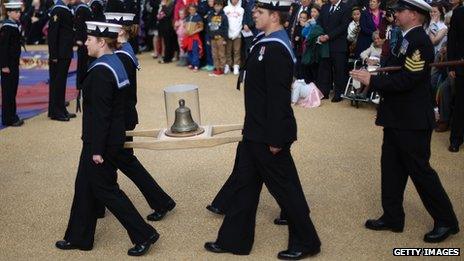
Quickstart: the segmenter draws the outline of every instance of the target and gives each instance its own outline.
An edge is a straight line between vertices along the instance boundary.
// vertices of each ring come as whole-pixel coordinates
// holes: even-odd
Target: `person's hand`
[[[449,71],[449,76],[454,79],[456,78],[456,74],[455,71]]]
[[[248,26],[249,25],[245,25],[244,24],[243,29],[245,32],[249,32],[250,30]]]
[[[7,67],[5,67],[0,70],[4,73],[10,73],[10,69]]]
[[[322,35],[318,37],[319,41],[319,42],[323,43],[328,41],[329,40],[329,36],[327,35]]]
[[[361,70],[354,70],[350,72],[350,74],[353,78],[354,79],[367,86],[369,86],[370,82],[371,75],[367,70],[363,69]]]
[[[270,152],[274,155],[275,155],[281,151],[283,149],[281,148],[280,148],[269,146]]]
[[[92,157],[92,161],[93,160],[95,164],[102,164],[104,161],[101,155],[93,155]]]
[[[82,46],[83,44],[83,42],[79,40],[77,42],[76,40],[76,44],[79,46]]]

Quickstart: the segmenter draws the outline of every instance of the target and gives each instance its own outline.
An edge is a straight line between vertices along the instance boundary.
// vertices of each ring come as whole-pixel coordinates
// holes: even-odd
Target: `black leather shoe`
[[[214,242],[206,242],[204,246],[205,249],[210,252],[217,253],[226,253],[230,251],[228,251],[223,249],[218,245]]]
[[[278,217],[280,218],[275,218],[274,220],[274,224],[277,225],[288,225],[288,220],[283,218]]]
[[[21,119],[11,124],[10,126],[14,127],[18,127],[23,125],[24,123],[25,122]]]
[[[434,227],[434,229],[426,234],[425,233],[424,240],[425,242],[432,243],[438,243],[443,241],[451,235],[457,234],[459,232],[459,228],[457,227]]]
[[[76,118],[76,114],[74,113],[67,113],[67,117],[70,118]]]
[[[151,214],[147,216],[147,220],[152,221],[159,221],[163,219],[168,212],[175,208],[176,204],[172,199],[169,203],[168,201],[167,207],[168,208],[164,209],[156,211],[156,210]]]
[[[370,219],[372,220],[367,220],[365,224],[365,227],[372,230],[389,230],[396,233],[403,232],[403,227],[399,227],[389,225],[381,219],[374,219],[376,220]]]
[[[92,250],[92,247],[82,247],[75,245],[68,241],[64,240],[59,240],[61,241],[57,241],[55,244],[56,247],[62,250],[71,250],[76,249],[85,251],[89,251]]]
[[[60,121],[68,121],[71,119],[68,117],[51,117],[51,120]]]
[[[337,103],[342,101],[343,99],[340,97],[334,96],[331,101],[333,103]]]
[[[287,250],[279,252],[277,258],[283,260],[299,260],[308,257],[316,255],[319,253],[320,253],[320,248],[317,248],[317,249],[310,251],[306,251],[304,252]]]
[[[159,239],[159,235],[160,234],[156,233],[150,237],[147,241],[140,244],[137,244],[132,248],[128,250],[128,255],[131,256],[141,256],[148,252],[152,244],[153,244]]]
[[[459,146],[451,144],[448,149],[449,151],[454,153],[459,152]]]
[[[220,210],[221,209],[215,207],[211,205],[209,205],[205,208],[215,214],[220,215],[224,215],[224,212]]]

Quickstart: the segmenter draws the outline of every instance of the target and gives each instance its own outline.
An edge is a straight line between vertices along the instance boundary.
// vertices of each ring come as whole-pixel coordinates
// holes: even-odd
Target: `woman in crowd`
[[[164,54],[162,58],[159,62],[162,63],[167,63],[171,62],[174,57],[174,54],[177,48],[178,50],[177,38],[176,33],[173,26],[174,1],[170,0],[161,0],[159,11],[157,15],[158,23],[158,28],[159,36],[162,40],[164,44]]]
[[[42,31],[49,18],[47,9],[43,1],[39,0],[33,0],[29,7],[23,15],[23,20],[25,29],[26,43],[29,44],[44,44],[45,40],[44,35]]]
[[[439,62],[441,58],[440,51],[443,47],[447,40],[447,36],[448,28],[445,24],[444,20],[445,18],[445,11],[443,7],[440,3],[431,3],[432,10],[430,16],[431,20],[428,27],[426,31],[430,38],[434,46],[435,58],[435,62]],[[447,68],[435,68],[435,67],[431,69],[432,101],[435,107],[437,104],[435,99],[438,87],[447,77]]]
[[[372,35],[374,31],[378,30],[383,17],[385,13],[379,8],[380,4],[380,0],[369,0],[369,8],[363,11],[361,15],[360,22],[360,30],[357,41],[356,46],[355,57],[359,57],[360,53],[366,49],[371,45],[372,41]]]

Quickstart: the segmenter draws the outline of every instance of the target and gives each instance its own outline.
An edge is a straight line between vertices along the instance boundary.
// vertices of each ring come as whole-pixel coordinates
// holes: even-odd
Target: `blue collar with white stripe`
[[[72,13],[74,12],[61,0],[56,0],[55,3],[51,9],[50,8],[49,14],[51,14],[55,8],[63,8],[71,12]]]
[[[295,64],[297,62],[296,57],[293,51],[291,43],[287,33],[284,29],[281,30],[277,31],[270,34],[266,36],[261,37],[251,48],[252,50],[254,46],[255,46],[260,43],[269,42],[277,42],[281,44],[286,48],[292,59]],[[262,35],[261,33],[257,35],[257,37]]]
[[[19,24],[16,22],[12,20],[8,19],[7,19],[2,22],[2,26],[7,26],[17,28],[19,31],[20,29]]]
[[[79,10],[78,9],[83,7],[88,9],[91,10],[91,8],[89,7],[90,6],[84,3],[81,3],[76,6],[75,7],[75,11]]]
[[[117,53],[121,53],[127,55],[132,61],[138,70],[140,70],[140,68],[138,60],[136,56],[130,43],[126,42],[124,43],[123,43],[121,48],[118,50],[114,52]]]
[[[128,76],[122,63],[118,57],[114,54],[105,54],[97,59],[90,65],[88,71],[86,72],[89,72],[94,68],[97,66],[103,66],[109,69],[113,74],[117,83],[118,87],[118,89],[121,89],[129,85],[129,81]]]

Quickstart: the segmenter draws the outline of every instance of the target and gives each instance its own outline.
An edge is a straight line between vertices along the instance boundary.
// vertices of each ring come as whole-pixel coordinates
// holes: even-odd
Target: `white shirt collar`
[[[422,25],[419,25],[412,27],[405,31],[402,31],[403,38],[413,29],[421,26]]]
[[[335,5],[335,9],[338,7],[341,2],[341,0],[339,0]],[[332,4],[331,5],[332,7]]]

